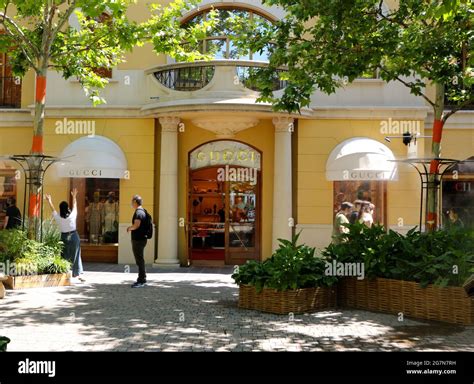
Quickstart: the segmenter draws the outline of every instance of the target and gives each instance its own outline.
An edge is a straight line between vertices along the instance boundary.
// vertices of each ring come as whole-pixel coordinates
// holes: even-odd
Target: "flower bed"
[[[60,240],[60,235],[56,227],[43,223],[43,243],[27,238],[26,232],[21,230],[8,230],[0,231],[0,274],[5,276],[4,284],[6,288],[15,289],[61,286],[71,285],[69,272],[70,268],[70,262],[61,257],[62,243]]]
[[[16,290],[20,289],[48,287],[67,286],[71,285],[69,273],[63,273],[61,274],[44,274],[40,275],[20,276],[8,276],[6,281],[4,281],[5,288]]]
[[[441,287],[430,284],[425,288],[420,287],[419,283],[408,281],[380,278],[372,280],[358,280],[354,278],[342,278],[338,284],[338,306],[397,314],[401,313],[405,316],[420,319],[440,321],[457,324],[468,325],[474,324],[474,297],[469,297],[463,287]]]
[[[300,313],[335,307],[336,303],[336,289],[328,287],[317,287],[280,291],[274,289],[264,288],[259,293],[254,286],[244,285],[239,286],[239,308],[249,309],[278,314]]]

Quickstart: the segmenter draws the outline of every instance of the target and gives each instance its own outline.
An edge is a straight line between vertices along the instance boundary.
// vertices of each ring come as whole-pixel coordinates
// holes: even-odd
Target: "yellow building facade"
[[[76,80],[65,80],[52,71],[48,78],[45,132],[45,153],[63,159],[47,170],[44,191],[53,195],[54,201],[68,200],[71,188],[79,188],[80,211],[78,227],[82,239],[84,260],[134,263],[127,227],[132,217],[131,199],[136,193],[143,197],[145,207],[154,218],[155,235],[146,248],[146,262],[159,266],[240,264],[250,259],[263,260],[270,257],[280,238],[288,238],[301,231],[301,241],[320,249],[330,243],[335,212],[343,201],[365,200],[375,204],[375,221],[403,233],[419,223],[420,205],[420,184],[418,174],[409,166],[391,161],[414,157],[429,157],[430,139],[420,139],[406,147],[400,138],[385,139],[408,132],[431,135],[432,113],[422,98],[413,96],[399,83],[385,83],[377,77],[357,80],[330,96],[315,91],[310,106],[296,116],[273,112],[270,105],[255,102],[258,94],[248,82],[248,70],[265,65],[265,56],[234,57],[230,42],[220,37],[206,43],[220,45],[215,61],[177,64],[165,56],[154,54],[150,46],[139,47],[127,56],[126,62],[113,69],[110,83],[103,93],[107,104],[92,108]],[[28,73],[22,80],[19,105],[0,106],[0,154],[27,154],[31,147],[34,92],[34,74]],[[474,110],[463,110],[452,116],[446,125],[443,140],[443,156],[461,160],[474,156]],[[284,16],[280,9],[249,0],[240,2],[206,1],[182,18],[185,23],[213,7],[228,10],[246,10],[251,17],[264,17],[270,22]],[[21,210],[24,203],[24,182],[14,163],[3,161],[1,166],[4,186],[3,199],[14,195]],[[447,209],[474,198],[474,177],[464,173],[461,179],[464,184],[451,186],[462,195],[459,203],[454,195],[442,200]],[[147,1],[139,1],[128,10],[131,18],[141,21],[147,17]],[[275,84],[275,92],[282,92],[283,84]],[[474,211],[467,206],[465,221]],[[45,207],[44,219],[52,213]]]

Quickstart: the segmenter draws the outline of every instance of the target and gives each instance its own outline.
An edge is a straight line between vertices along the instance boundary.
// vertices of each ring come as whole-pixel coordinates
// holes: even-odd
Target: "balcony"
[[[0,77],[0,108],[21,108],[21,77]]]
[[[200,61],[189,63],[179,63],[160,66],[145,71],[148,78],[148,89],[151,102],[144,109],[156,108],[187,104],[212,104],[216,103],[249,104],[254,104],[259,95],[258,85],[254,82],[254,75],[258,75],[259,69],[267,67],[267,63],[247,60],[215,60],[211,61]],[[284,72],[284,68],[276,70],[273,88],[274,92],[279,92],[288,84],[279,78],[279,73]]]

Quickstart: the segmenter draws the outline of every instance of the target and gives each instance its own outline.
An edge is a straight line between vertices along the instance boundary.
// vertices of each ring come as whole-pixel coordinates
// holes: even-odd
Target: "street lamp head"
[[[410,144],[413,138],[413,137],[410,132],[407,132],[403,133],[403,144],[408,145]]]

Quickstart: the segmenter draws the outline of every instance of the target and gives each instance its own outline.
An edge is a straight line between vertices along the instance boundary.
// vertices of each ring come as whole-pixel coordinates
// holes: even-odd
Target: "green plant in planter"
[[[382,277],[400,280],[417,281],[424,287],[429,284],[459,286],[474,272],[474,234],[473,230],[457,229],[443,230],[425,233],[412,229],[405,236],[391,230],[387,231],[381,226],[374,225],[372,229],[357,223],[352,225],[348,225],[349,233],[345,235],[345,240],[339,244],[331,244],[323,250],[322,254],[329,259],[344,263],[349,262],[357,262],[364,263],[365,275],[369,278]]]
[[[0,352],[5,352],[7,349],[7,344],[10,343],[10,339],[6,337],[2,336],[0,336]]]
[[[45,230],[42,243],[27,238],[25,231],[19,230],[12,230],[0,231],[0,262],[10,261],[15,263],[16,270],[16,274],[29,273],[40,274],[65,273],[69,271],[70,267],[70,263],[61,257],[61,253],[63,245],[58,230],[52,227]]]
[[[287,240],[279,239],[280,246],[270,258],[261,263],[256,261],[249,261],[238,269],[232,276],[232,277],[238,285],[253,285],[259,293],[264,288],[272,288],[282,291],[292,289],[305,288],[321,286],[331,286],[337,281],[337,277],[325,275],[326,265],[326,259],[324,258],[315,256],[315,249],[302,244],[298,245],[297,242],[300,234],[296,234],[291,241]]]
[[[26,232],[16,229],[6,230],[0,231],[0,262],[12,261],[16,258],[21,256],[24,244],[27,240]]]

